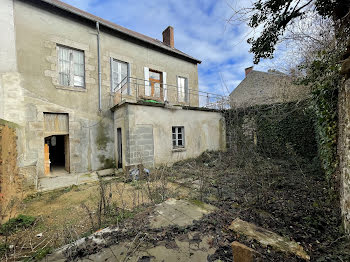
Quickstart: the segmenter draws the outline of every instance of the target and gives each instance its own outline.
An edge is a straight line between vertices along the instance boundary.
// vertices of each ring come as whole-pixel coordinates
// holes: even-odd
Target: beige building
[[[56,0],[0,0],[0,29],[2,33],[0,45],[0,118],[15,123],[19,126],[17,133],[18,166],[22,176],[36,184],[41,177],[72,173],[83,173],[117,166],[124,167],[141,163],[152,166],[170,163],[178,160],[196,156],[206,150],[219,150],[224,148],[225,129],[221,113],[199,108],[200,95],[208,98],[208,94],[198,92],[198,73],[197,66],[200,61],[174,48],[174,30],[169,26],[163,33],[163,42],[121,27]]]
[[[310,92],[307,87],[293,84],[292,78],[290,76],[274,70],[269,70],[268,72],[264,72],[253,70],[253,66],[245,69],[245,77],[242,81],[230,94],[230,103],[232,107],[241,108],[259,105],[264,105],[302,100],[306,98]]]

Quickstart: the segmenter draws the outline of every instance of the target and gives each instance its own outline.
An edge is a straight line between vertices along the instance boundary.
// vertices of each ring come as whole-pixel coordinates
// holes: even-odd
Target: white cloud
[[[237,8],[251,5],[250,1],[242,0],[231,2],[227,0],[167,0],[95,0],[63,0],[66,2],[101,17],[133,30],[161,40],[161,33],[169,24],[175,28],[175,46],[182,51],[203,61],[199,68],[199,82],[201,90],[214,93],[227,94],[226,88],[231,92],[244,77],[244,68],[252,65],[253,55],[248,52],[250,47],[246,42],[247,37],[250,33],[250,29],[242,23],[233,25],[227,22],[233,11],[230,7]],[[263,68],[262,64],[256,68]]]

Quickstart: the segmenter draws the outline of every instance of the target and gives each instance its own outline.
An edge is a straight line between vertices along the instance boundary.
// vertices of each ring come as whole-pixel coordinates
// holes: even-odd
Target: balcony
[[[198,89],[184,88],[180,88],[173,85],[153,82],[149,80],[131,77],[126,77],[111,91],[112,107],[126,102],[135,103],[144,103],[167,104],[176,106],[191,107],[197,107],[220,110],[229,107],[228,98],[224,96],[212,93],[196,90]]]

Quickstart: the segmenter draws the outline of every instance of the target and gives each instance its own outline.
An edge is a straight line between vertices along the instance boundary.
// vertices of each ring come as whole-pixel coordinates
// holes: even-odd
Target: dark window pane
[[[182,134],[180,132],[178,135],[178,139],[182,139]]]
[[[173,134],[172,137],[174,139],[176,139],[176,134]]]
[[[178,145],[180,146],[184,145],[182,143],[182,140],[178,140]]]
[[[177,141],[173,140],[173,146],[176,146],[176,142]]]

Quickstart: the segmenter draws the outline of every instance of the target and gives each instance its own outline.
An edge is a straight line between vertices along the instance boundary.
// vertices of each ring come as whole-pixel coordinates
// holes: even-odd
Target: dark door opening
[[[69,172],[69,140],[68,135],[53,135],[55,136],[50,136],[45,138],[45,149],[46,147],[45,154],[45,159],[49,159],[48,164],[46,163],[47,167],[45,171],[45,172],[49,171],[50,173],[65,172]]]
[[[122,168],[123,167],[122,162],[122,133],[121,128],[117,128],[117,145],[118,161],[118,168]]]

